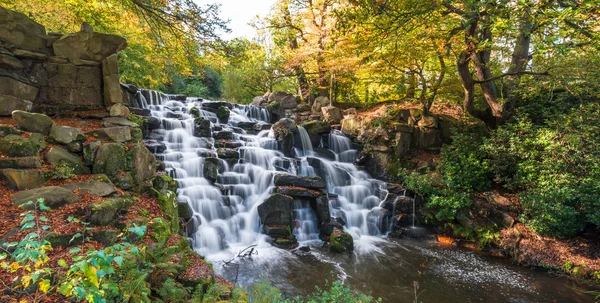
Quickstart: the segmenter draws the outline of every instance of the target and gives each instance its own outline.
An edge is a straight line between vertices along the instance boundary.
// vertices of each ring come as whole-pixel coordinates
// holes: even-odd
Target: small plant
[[[148,119],[144,117],[142,117],[136,114],[131,114],[127,117],[128,119],[128,120],[137,124],[141,126],[146,123],[147,123]]]
[[[376,119],[372,122],[372,125],[375,127],[381,126],[385,124],[385,120],[381,118],[378,118]]]
[[[55,169],[52,175],[52,178],[55,179],[60,180],[69,179],[75,176],[75,169],[69,164],[66,162],[62,161],[60,162],[54,166]]]
[[[51,290],[51,279],[52,271],[48,264],[49,258],[46,253],[52,250],[51,243],[43,238],[45,231],[49,229],[49,225],[43,225],[49,220],[40,213],[50,210],[50,208],[44,205],[44,199],[38,199],[36,202],[30,201],[22,205],[21,207],[29,208],[33,207],[33,209],[22,214],[23,218],[20,225],[22,231],[30,231],[21,241],[17,242],[8,243],[7,247],[2,249],[6,252],[0,253],[0,267],[12,273],[18,273],[17,279],[18,283],[13,287],[13,291],[19,293],[27,293],[30,287],[34,287],[40,291],[42,297]],[[9,254],[8,248],[15,248],[14,252]],[[39,292],[35,292],[34,296],[40,296]]]

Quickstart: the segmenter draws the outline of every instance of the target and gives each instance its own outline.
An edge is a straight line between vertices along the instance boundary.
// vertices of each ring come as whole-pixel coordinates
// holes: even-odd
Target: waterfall
[[[336,156],[334,161],[321,158],[314,152],[309,135],[303,127],[298,127],[295,146],[297,158],[287,158],[281,153],[268,123],[271,117],[265,108],[192,98],[181,101],[172,99],[169,95],[142,89],[137,98],[139,106],[151,110],[151,115],[161,120],[161,129],[153,130],[152,138],[161,138],[167,149],[156,157],[164,161],[167,170],[179,183],[178,200],[187,202],[193,210],[196,227],[189,236],[195,249],[202,255],[211,255],[227,249],[255,244],[267,245],[267,236],[262,234],[257,207],[270,196],[275,188],[273,182],[274,175],[281,172],[309,176],[317,175],[325,179],[330,205],[330,214],[339,222],[345,222],[344,228],[357,240],[366,235],[379,236],[388,228],[387,222],[382,218],[379,205],[385,196],[385,184],[372,178],[353,164],[357,154],[349,139],[335,129],[329,136],[329,148]],[[299,241],[320,241],[317,216],[310,205],[295,201],[292,209],[294,221],[293,233]],[[200,116],[211,122],[213,133],[230,133],[231,140],[226,140],[225,148],[213,138],[194,137],[194,118],[189,111],[194,107],[198,108]],[[205,174],[205,169],[208,157],[218,158],[218,176],[212,184]],[[220,123],[216,117],[217,107],[226,105],[231,109],[228,123]],[[239,158],[226,158],[227,151],[239,154]]]

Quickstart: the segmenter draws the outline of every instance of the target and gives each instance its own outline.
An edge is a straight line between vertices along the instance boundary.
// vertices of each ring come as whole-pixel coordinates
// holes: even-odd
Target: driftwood
[[[239,252],[238,254],[228,261],[223,260],[224,264],[222,265],[228,265],[237,258],[243,258],[258,254],[258,251],[255,249],[256,245],[250,245]]]

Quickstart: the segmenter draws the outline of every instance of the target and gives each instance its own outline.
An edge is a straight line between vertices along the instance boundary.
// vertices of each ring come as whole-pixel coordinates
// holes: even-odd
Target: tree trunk
[[[300,96],[302,100],[306,100],[312,107],[312,100],[310,100],[310,94],[309,85],[304,71],[302,67],[297,65],[292,67],[296,75],[300,91]],[[299,48],[298,47],[298,43],[296,38],[295,38],[290,41],[290,49],[294,50]]]
[[[413,71],[409,71],[408,74],[408,87],[406,95],[407,98],[415,98],[415,94],[416,90],[417,82],[415,74]]]

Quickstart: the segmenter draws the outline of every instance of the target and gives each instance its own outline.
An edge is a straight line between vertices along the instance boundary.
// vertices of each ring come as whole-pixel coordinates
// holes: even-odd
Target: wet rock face
[[[322,178],[317,176],[302,176],[286,174],[279,174],[274,177],[274,184],[277,186],[291,186],[308,188],[313,189],[325,189],[326,185]]]
[[[291,226],[292,220],[291,210],[293,199],[288,196],[280,194],[274,194],[271,196],[261,204],[257,208],[259,216],[263,225],[270,226]]]
[[[276,139],[279,144],[280,148],[284,155],[288,157],[293,157],[294,135],[297,131],[297,127],[294,120],[288,118],[284,118],[276,122],[273,126],[273,131]]]
[[[330,236],[330,251],[337,253],[342,253],[355,250],[354,249],[353,239],[351,235],[339,229],[335,228]]]

